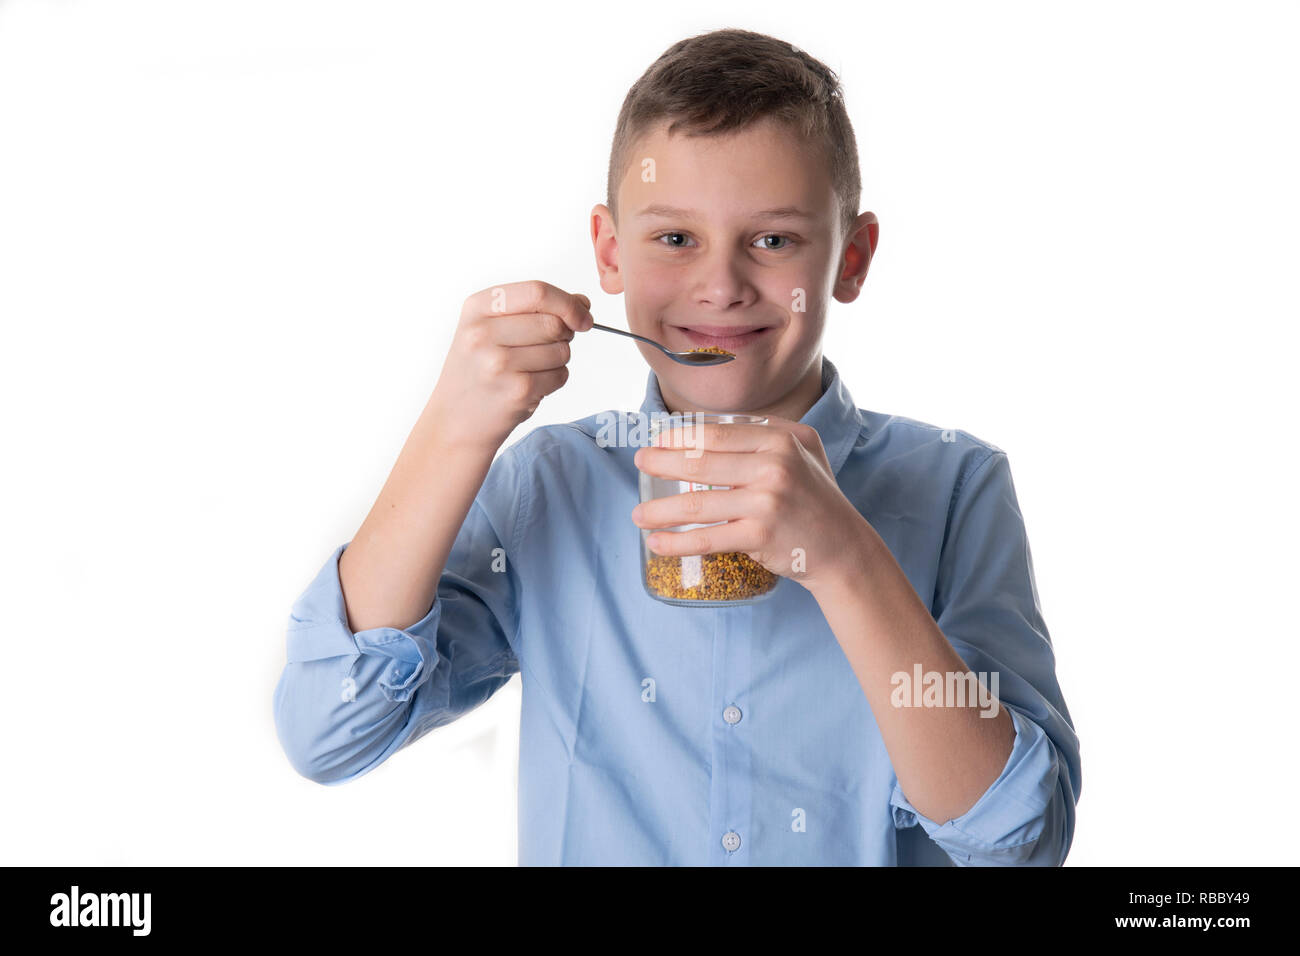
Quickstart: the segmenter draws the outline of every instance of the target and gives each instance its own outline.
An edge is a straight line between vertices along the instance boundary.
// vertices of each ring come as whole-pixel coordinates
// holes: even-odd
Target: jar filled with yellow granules
[[[651,597],[669,604],[691,607],[715,607],[751,604],[770,596],[780,578],[742,552],[681,556],[660,555],[650,550],[646,542],[652,531],[677,532],[711,525],[692,523],[660,529],[641,528],[641,565],[643,586]],[[649,443],[653,445],[659,432],[672,428],[695,428],[709,424],[767,424],[767,418],[737,414],[712,414],[687,412],[657,417],[650,423]],[[640,502],[700,490],[729,490],[729,486],[714,486],[689,480],[669,479],[649,475],[642,471],[639,476]],[[682,444],[689,449],[693,437],[688,432]]]

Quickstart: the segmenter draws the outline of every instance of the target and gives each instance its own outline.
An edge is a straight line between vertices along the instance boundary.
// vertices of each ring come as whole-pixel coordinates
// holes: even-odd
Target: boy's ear
[[[601,289],[608,294],[620,294],[624,291],[619,262],[617,237],[612,213],[605,204],[598,204],[592,208],[590,224],[593,246]]]
[[[858,215],[844,250],[842,267],[833,291],[834,298],[845,303],[855,301],[865,280],[869,266],[878,245],[879,225],[876,215],[869,211]]]

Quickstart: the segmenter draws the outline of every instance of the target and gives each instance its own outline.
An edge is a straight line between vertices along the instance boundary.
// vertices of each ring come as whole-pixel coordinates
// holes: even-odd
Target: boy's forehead
[[[679,132],[667,135],[665,122],[644,134],[633,147],[620,189],[620,213],[637,222],[658,218],[678,218],[750,215],[765,210],[795,210],[807,213],[814,222],[833,214],[836,200],[826,165],[816,149],[809,149],[784,124],[761,121],[743,129],[719,135],[689,135]]]

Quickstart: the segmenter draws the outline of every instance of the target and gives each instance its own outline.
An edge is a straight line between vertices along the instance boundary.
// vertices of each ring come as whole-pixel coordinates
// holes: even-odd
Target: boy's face
[[[713,344],[736,354],[734,362],[695,368],[678,364],[648,345],[636,344],[656,374],[668,410],[773,413],[798,420],[820,394],[821,339],[829,298],[852,302],[861,288],[878,232],[874,214],[859,215],[847,237],[838,222],[837,201],[825,162],[783,125],[766,119],[743,130],[721,136],[665,135],[665,122],[637,141],[618,194],[620,221],[616,230],[608,206],[598,204],[592,211],[592,234],[604,292],[625,294],[629,329],[679,351]],[[777,209],[796,210],[799,215],[773,215]]]

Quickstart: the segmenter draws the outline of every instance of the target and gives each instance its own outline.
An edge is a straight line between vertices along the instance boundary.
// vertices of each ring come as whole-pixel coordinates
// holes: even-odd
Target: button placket
[[[748,865],[757,846],[741,836],[742,830],[752,825],[753,780],[752,775],[752,727],[746,729],[751,720],[741,709],[739,702],[748,700],[752,684],[751,650],[756,624],[753,605],[715,610],[713,658],[711,741],[710,832],[715,842],[708,855],[714,865]]]

